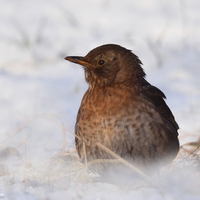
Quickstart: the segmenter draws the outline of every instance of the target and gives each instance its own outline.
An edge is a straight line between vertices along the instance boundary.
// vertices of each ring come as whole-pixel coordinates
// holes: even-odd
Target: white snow
[[[173,112],[180,127],[180,144],[197,141],[200,137],[200,64],[199,60],[200,50],[200,1],[196,0],[163,1],[155,0],[148,1],[142,0],[138,1],[134,0],[75,0],[71,1],[59,0],[37,0],[33,1],[27,0],[1,0],[0,13],[0,199],[28,199],[32,200],[41,199],[85,199],[89,200],[120,199],[179,199],[183,200],[200,199],[200,175],[199,170],[190,169],[168,171],[160,177],[155,177],[153,184],[143,183],[136,187],[124,188],[104,183],[91,183],[87,178],[79,179],[83,167],[77,161],[71,162],[66,162],[65,151],[74,151],[74,137],[73,133],[76,116],[82,96],[87,88],[84,78],[84,73],[81,67],[65,61],[64,57],[68,55],[84,55],[93,48],[102,44],[111,43],[116,43],[132,50],[142,61],[149,82],[162,90],[167,95],[167,103]],[[57,158],[59,159],[52,164],[50,160]],[[74,174],[70,180],[68,173]]]

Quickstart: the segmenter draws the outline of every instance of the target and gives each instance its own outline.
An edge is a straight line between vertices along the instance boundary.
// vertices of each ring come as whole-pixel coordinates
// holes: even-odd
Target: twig
[[[145,178],[149,179],[149,177],[144,173],[133,165],[128,162],[112,151],[108,148],[101,144],[102,143],[97,142],[96,145],[107,152],[119,161],[131,169],[136,172],[141,176],[144,178]]]

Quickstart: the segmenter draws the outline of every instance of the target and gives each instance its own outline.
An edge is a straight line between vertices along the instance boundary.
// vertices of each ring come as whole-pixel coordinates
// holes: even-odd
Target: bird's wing
[[[178,124],[177,124],[173,115],[171,111],[167,105],[164,99],[166,98],[163,92],[157,88],[158,87],[153,86],[147,82],[142,86],[142,92],[143,96],[153,103],[155,107],[158,111],[165,122],[173,129],[175,129],[176,133],[179,128]],[[177,134],[178,136],[178,133]]]

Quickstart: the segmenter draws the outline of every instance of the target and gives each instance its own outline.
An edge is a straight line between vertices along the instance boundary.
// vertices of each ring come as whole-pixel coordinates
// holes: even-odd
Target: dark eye
[[[106,62],[103,60],[99,60],[98,63],[100,65],[102,65]]]

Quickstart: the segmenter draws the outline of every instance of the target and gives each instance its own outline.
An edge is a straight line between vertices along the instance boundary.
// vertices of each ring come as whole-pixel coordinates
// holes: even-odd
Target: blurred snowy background
[[[167,102],[173,112],[180,127],[180,144],[197,141],[200,136],[200,64],[199,60],[200,50],[200,0],[154,0],[148,1],[142,0],[138,1],[134,0],[53,0],[0,0],[0,198],[13,199],[91,199],[95,200],[100,199],[162,199],[200,199],[199,185],[200,175],[189,175],[181,178],[170,174],[173,178],[162,181],[164,189],[149,187],[142,187],[138,189],[126,190],[110,185],[101,183],[92,184],[88,182],[73,184],[56,176],[58,172],[45,167],[51,158],[70,150],[74,149],[74,139],[73,132],[76,115],[82,96],[87,88],[82,68],[65,61],[64,57],[68,55],[77,55],[84,56],[92,49],[97,46],[108,43],[115,43],[132,50],[141,59],[149,82],[162,90],[167,95]]]

